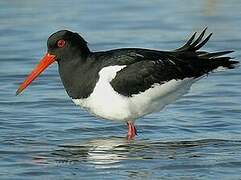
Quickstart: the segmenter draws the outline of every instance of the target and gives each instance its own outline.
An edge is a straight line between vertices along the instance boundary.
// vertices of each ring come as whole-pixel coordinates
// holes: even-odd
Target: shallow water
[[[74,179],[82,177],[84,179],[101,179],[105,178],[114,179],[161,179],[240,179],[241,175],[241,77],[240,68],[223,72],[215,73],[197,82],[187,95],[161,112],[147,116],[137,121],[138,135],[136,139],[130,142],[125,139],[126,125],[98,119],[81,110],[70,101],[63,88],[59,78],[56,64],[50,68],[20,96],[16,97],[15,92],[19,84],[44,54],[46,50],[46,40],[51,33],[60,29],[68,29],[80,32],[88,42],[91,50],[101,50],[122,47],[141,47],[159,49],[174,49],[181,45],[193,31],[201,31],[205,26],[209,27],[208,31],[214,32],[214,36],[204,49],[210,51],[231,49],[237,51],[231,55],[241,60],[241,35],[240,31],[241,17],[241,2],[237,0],[226,1],[222,0],[184,1],[124,1],[118,2],[109,0],[104,3],[100,1],[52,1],[12,0],[10,1],[0,1],[0,117],[0,179]]]

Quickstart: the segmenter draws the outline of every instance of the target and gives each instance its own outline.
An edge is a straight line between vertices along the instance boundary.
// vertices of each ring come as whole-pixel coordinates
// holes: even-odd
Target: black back
[[[114,90],[124,96],[132,96],[133,94],[137,94],[151,88],[154,83],[162,84],[173,79],[183,79],[189,77],[196,78],[208,73],[220,66],[223,66],[229,68],[234,68],[234,64],[239,63],[236,61],[232,61],[230,57],[225,57],[221,56],[233,51],[226,51],[214,53],[210,53],[203,51],[198,51],[209,39],[212,34],[208,36],[202,41],[206,28],[194,42],[196,32],[191,38],[190,38],[184,46],[173,51],[159,51],[146,49],[132,48],[117,49],[103,52],[90,52],[85,41],[80,39],[79,39],[81,46],[69,48],[68,52],[61,56],[58,62],[60,76],[66,90],[70,97],[76,99],[89,97],[98,81],[101,69],[105,67],[119,65],[125,65],[125,68],[119,71],[114,79],[110,82]],[[74,37],[74,41],[79,38],[75,33],[70,39]],[[76,44],[71,42],[70,44]]]

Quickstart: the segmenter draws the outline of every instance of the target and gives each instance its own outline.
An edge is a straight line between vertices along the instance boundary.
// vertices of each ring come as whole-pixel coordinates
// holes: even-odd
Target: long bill
[[[26,87],[28,87],[29,83],[30,85],[32,81],[38,77],[41,73],[42,72],[51,64],[56,60],[56,56],[54,55],[52,55],[48,53],[46,53],[46,54],[41,60],[39,63],[34,69],[27,77],[19,87],[17,91],[16,90],[16,95],[20,94]]]

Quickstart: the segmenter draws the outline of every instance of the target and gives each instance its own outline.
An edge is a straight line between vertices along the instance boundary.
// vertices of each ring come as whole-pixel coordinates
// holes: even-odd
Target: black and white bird
[[[15,94],[22,92],[44,69],[57,60],[60,76],[67,93],[75,104],[80,106],[95,116],[106,119],[127,123],[128,129],[127,139],[132,139],[136,134],[136,129],[134,125],[135,120],[153,112],[160,111],[167,105],[173,102],[187,92],[192,84],[204,76],[221,66],[230,69],[234,68],[238,61],[233,61],[231,57],[223,56],[234,51],[224,51],[212,53],[198,50],[210,39],[212,33],[202,40],[204,36],[206,29],[195,39],[196,32],[191,37],[182,47],[171,51],[164,51],[136,48],[126,48],[97,52],[93,52],[88,48],[87,43],[79,34],[66,30],[59,31],[53,34],[49,37],[47,42],[48,50],[45,56],[20,86]]]

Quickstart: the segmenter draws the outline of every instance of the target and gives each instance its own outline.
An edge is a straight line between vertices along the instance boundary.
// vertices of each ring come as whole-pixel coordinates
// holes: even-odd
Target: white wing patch
[[[155,84],[144,92],[140,92],[139,94],[136,94],[131,97],[127,97],[120,94],[115,91],[110,84],[111,80],[115,78],[117,72],[127,66],[109,66],[102,69],[99,73],[99,79],[93,92],[88,98],[82,99],[73,99],[74,103],[86,109],[91,113],[98,117],[113,120],[119,121],[123,121],[134,120],[147,114],[151,113],[155,111],[159,111],[169,104],[173,102],[187,92],[192,84],[197,80],[193,78],[186,78],[182,80],[171,80],[163,84]]]

